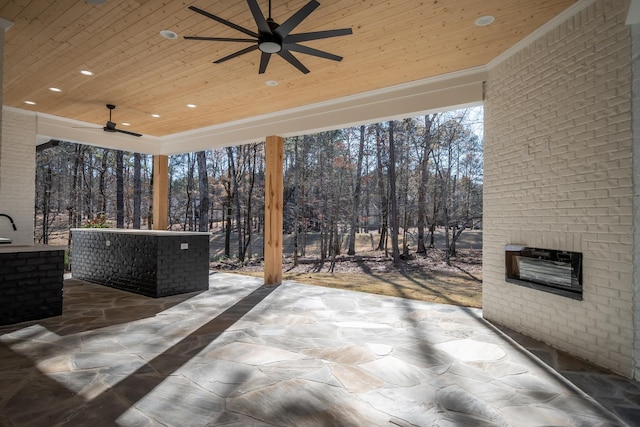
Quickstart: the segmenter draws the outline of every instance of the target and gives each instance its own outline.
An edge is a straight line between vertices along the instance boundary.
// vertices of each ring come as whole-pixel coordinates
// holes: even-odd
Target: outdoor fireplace
[[[508,244],[505,248],[506,278],[507,282],[564,296],[575,299],[582,300],[582,253],[574,252],[535,248]]]

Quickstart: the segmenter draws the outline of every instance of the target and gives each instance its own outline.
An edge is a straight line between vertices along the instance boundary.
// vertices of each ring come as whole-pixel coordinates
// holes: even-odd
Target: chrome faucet
[[[5,217],[10,221],[14,231],[18,231],[17,230],[16,226],[13,220],[10,216],[6,214],[0,213],[0,217],[4,216]]]

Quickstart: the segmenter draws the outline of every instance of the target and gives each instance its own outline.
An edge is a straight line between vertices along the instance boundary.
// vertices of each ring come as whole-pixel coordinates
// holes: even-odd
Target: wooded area
[[[482,226],[482,170],[481,109],[441,113],[290,138],[285,140],[284,191],[284,231],[294,237],[294,258],[306,255],[306,239],[311,232],[320,235],[320,259],[335,258],[345,246],[349,255],[355,254],[355,233],[376,231],[380,236],[376,246],[398,263],[401,258],[423,253],[432,246],[435,227],[446,229],[447,257],[455,254],[455,242],[464,229]],[[88,146],[59,141],[37,151],[35,238],[38,243],[48,243],[54,230],[84,227],[151,228],[152,208],[152,156]],[[264,143],[259,143],[171,156],[169,160],[169,229],[225,233],[225,256],[244,262],[254,256],[252,239],[262,232],[264,220]],[[416,247],[409,247],[407,234],[413,235]]]

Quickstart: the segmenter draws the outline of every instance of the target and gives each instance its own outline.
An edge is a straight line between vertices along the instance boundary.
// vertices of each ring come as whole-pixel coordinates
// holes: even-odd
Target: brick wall
[[[635,322],[634,325],[635,335],[634,358],[635,362],[634,377],[640,381],[640,289],[637,284],[640,284],[640,267],[640,22],[630,26],[632,45],[632,69],[633,81],[632,86],[633,142],[634,198],[634,267],[634,282],[635,286],[634,301]]]
[[[209,240],[208,236],[192,236],[188,238],[175,236],[158,238],[158,250],[157,254],[158,264],[158,287],[163,292],[160,296],[178,294],[208,289],[209,271]],[[188,250],[180,250],[180,245],[187,241],[189,245]]]
[[[46,250],[8,253],[0,253],[0,308],[0,325],[4,325],[61,315],[63,306],[63,288],[64,250]]]
[[[15,245],[33,245],[34,227],[33,223],[35,199],[35,155],[36,133],[36,118],[34,114],[29,112],[19,112],[12,109],[4,108],[2,115],[2,135],[0,141],[0,213],[10,214],[16,225],[17,231],[13,230],[9,221],[5,217],[0,217],[0,237],[10,237]]]
[[[632,169],[630,44],[629,31],[625,24],[627,2],[599,0],[534,42],[490,69],[485,102],[484,259],[483,309],[485,318],[539,339],[627,376],[633,376],[633,278]],[[583,302],[506,283],[504,249],[505,244],[522,244],[527,246],[583,252]]]
[[[84,280],[152,297],[159,297],[197,291],[207,290],[209,286],[209,234],[173,235],[169,232],[149,233],[134,233],[92,229],[83,230],[73,229],[72,234],[71,261],[73,278]],[[180,249],[183,243],[189,244],[187,249]]]

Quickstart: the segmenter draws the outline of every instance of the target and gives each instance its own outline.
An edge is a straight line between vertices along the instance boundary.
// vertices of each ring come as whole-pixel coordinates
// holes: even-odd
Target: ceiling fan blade
[[[115,129],[116,132],[118,132],[126,134],[137,137],[141,137],[143,135],[138,133],[124,130],[120,129]]]
[[[316,0],[312,0],[304,6],[282,24],[275,29],[274,32],[284,39],[287,35],[316,9],[320,4]]]
[[[189,9],[194,11],[207,17],[230,27],[246,34],[253,37],[257,38],[260,36],[254,32],[247,29],[238,25],[232,23],[224,19],[205,11],[194,6],[189,6]]]
[[[259,69],[259,74],[263,74],[265,72],[269,62],[271,55],[272,54],[268,53],[262,52],[260,64]]]
[[[283,41],[286,43],[294,43],[315,40],[334,37],[348,35],[352,34],[352,28],[344,28],[346,29],[341,29],[321,31],[295,34],[289,35]]]
[[[294,66],[299,70],[305,74],[309,73],[309,70],[294,56],[289,51],[285,50],[281,50],[278,54],[279,55],[284,59]]]
[[[191,40],[199,40],[212,41],[235,42],[249,42],[254,43],[258,40],[254,39],[231,38],[210,37],[190,36],[185,36],[184,39]]]
[[[343,57],[336,55],[323,51],[305,46],[293,43],[287,43],[283,45],[283,49],[285,49],[302,53],[319,57],[336,61],[342,61]]]
[[[272,34],[272,32],[258,5],[256,0],[247,0],[248,5],[252,13],[254,19],[258,27],[259,31],[265,33]]]
[[[217,64],[228,60],[244,54],[258,49],[258,45],[256,44],[257,45],[251,46],[246,48],[229,55],[215,61],[213,62]]]

